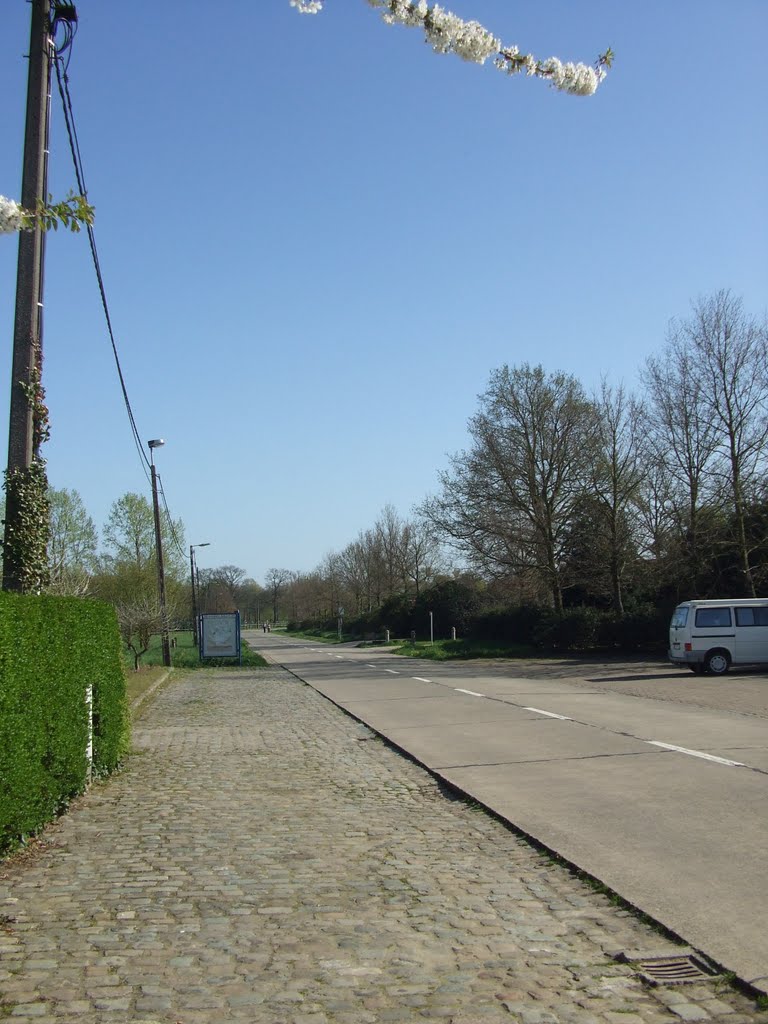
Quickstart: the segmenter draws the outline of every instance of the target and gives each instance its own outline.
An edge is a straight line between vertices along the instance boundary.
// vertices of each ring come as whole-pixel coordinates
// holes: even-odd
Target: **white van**
[[[695,600],[681,603],[674,611],[669,630],[669,660],[677,665],[687,666],[696,674],[708,673],[719,675],[726,673],[731,665],[768,664],[768,599],[725,599],[721,600]]]

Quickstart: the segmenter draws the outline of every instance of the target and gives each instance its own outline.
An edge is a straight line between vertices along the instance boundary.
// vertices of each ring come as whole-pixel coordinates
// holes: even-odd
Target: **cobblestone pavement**
[[[630,966],[611,959],[615,950],[655,950],[667,941],[524,842],[482,811],[442,792],[431,777],[289,674],[278,670],[197,673],[167,685],[148,705],[135,725],[134,752],[123,772],[93,787],[47,834],[34,851],[0,867],[0,1014],[19,1024],[153,1022],[191,1024],[379,1024],[431,1020],[457,1024],[658,1024],[683,1021],[768,1022],[768,1012],[721,982],[646,988]]]

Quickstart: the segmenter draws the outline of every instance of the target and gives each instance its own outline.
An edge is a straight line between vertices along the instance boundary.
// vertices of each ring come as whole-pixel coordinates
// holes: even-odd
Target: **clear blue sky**
[[[643,359],[660,348],[670,318],[688,315],[691,299],[730,287],[754,315],[766,312],[768,206],[765,54],[767,0],[535,0],[455,0],[449,8],[535,55],[590,62],[610,45],[616,66],[594,98],[569,98],[541,82],[431,53],[418,30],[386,26],[363,0],[329,0],[319,16],[298,15],[285,1],[136,0],[128,9],[96,0],[78,0],[79,26],[70,65],[70,85],[107,293],[131,401],[142,437],[167,439],[157,460],[171,511],[185,522],[188,543],[212,542],[198,557],[201,568],[234,562],[260,581],[271,565],[309,571],[330,549],[340,550],[390,502],[404,516],[432,490],[449,454],[466,445],[466,424],[493,367],[526,361],[573,373],[591,390],[603,373],[634,388]],[[45,371],[53,434],[46,451],[52,485],[77,489],[99,527],[120,495],[149,489],[129,432],[84,233],[50,238],[46,276]],[[0,193],[19,198],[29,18],[25,0],[5,0],[0,38]],[[6,435],[16,258],[15,240],[0,237],[1,421]],[[50,190],[58,199],[75,183],[57,93],[53,103]]]

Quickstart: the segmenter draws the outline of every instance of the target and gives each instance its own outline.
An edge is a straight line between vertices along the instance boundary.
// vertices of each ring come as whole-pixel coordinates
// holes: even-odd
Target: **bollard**
[[[88,729],[87,734],[86,759],[86,784],[89,786],[92,780],[93,760],[93,688],[91,684],[86,687],[85,699],[87,714]]]
[[[456,639],[456,627],[451,627],[451,639],[455,641]]]

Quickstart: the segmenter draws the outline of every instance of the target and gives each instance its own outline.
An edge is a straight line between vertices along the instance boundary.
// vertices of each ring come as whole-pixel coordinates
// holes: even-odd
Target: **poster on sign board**
[[[239,612],[216,614],[204,614],[200,616],[200,658],[232,657],[240,660],[241,656],[240,625],[240,617]]]

